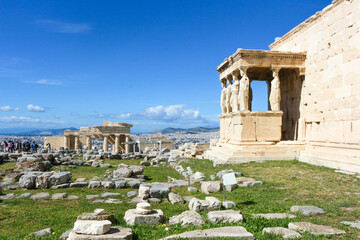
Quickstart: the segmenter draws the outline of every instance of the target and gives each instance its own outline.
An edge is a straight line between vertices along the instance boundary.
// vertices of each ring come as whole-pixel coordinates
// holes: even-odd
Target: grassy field
[[[340,221],[346,221],[360,220],[360,179],[351,176],[335,173],[333,169],[309,165],[295,161],[274,161],[262,163],[254,163],[213,167],[211,161],[194,159],[182,162],[183,167],[189,166],[196,171],[202,171],[208,178],[222,169],[231,169],[242,172],[245,176],[250,177],[263,181],[263,185],[246,188],[238,188],[231,193],[226,194],[228,200],[236,202],[236,208],[244,214],[245,221],[241,224],[258,239],[281,239],[280,237],[261,234],[263,227],[280,226],[286,227],[289,222],[300,221],[309,221],[316,224],[324,224],[344,230],[348,233],[342,236],[327,237],[304,234],[301,239],[357,239],[360,231],[341,224]],[[91,212],[97,208],[103,208],[116,217],[118,225],[125,226],[123,218],[124,214],[127,209],[135,208],[135,204],[128,204],[130,199],[125,195],[130,189],[115,190],[95,189],[86,189],[30,190],[5,191],[5,193],[13,193],[20,194],[26,192],[36,193],[41,192],[57,193],[66,192],[70,195],[76,195],[81,198],[74,200],[68,200],[36,202],[30,199],[22,199],[4,200],[0,205],[0,239],[24,239],[29,233],[50,227],[54,230],[55,234],[45,239],[58,239],[62,233],[71,228],[78,215],[84,212]],[[322,215],[308,216],[297,215],[296,219],[268,220],[250,217],[251,213],[287,213],[292,205],[314,205],[322,208],[328,212]],[[133,226],[134,239],[156,239],[173,234],[196,229],[192,227],[170,226],[167,221],[165,225],[153,226]],[[168,176],[180,179],[180,175],[173,169],[167,166],[151,166],[145,168],[144,174],[149,182],[166,181]],[[114,197],[122,200],[123,204],[90,203],[94,200],[86,200],[85,195],[107,192],[120,192],[122,196]],[[72,170],[65,167],[53,167],[71,171],[74,179],[81,177],[91,178],[97,176],[103,175],[107,168],[78,167]],[[187,205],[173,205],[166,200],[158,204],[152,204],[154,209],[162,209],[166,218],[179,214],[188,209]],[[200,193],[188,193],[186,187],[177,187],[171,191],[180,193],[183,197],[191,195],[203,199],[207,195]],[[139,164],[140,160],[107,160],[106,163],[117,164],[121,163],[132,164]],[[219,227],[225,225],[206,223],[201,228]],[[0,169],[13,167],[12,163],[0,164]],[[221,200],[222,192],[211,194]],[[194,185],[200,190],[200,184]],[[200,213],[205,217],[207,213]],[[237,224],[225,224],[229,226]]]

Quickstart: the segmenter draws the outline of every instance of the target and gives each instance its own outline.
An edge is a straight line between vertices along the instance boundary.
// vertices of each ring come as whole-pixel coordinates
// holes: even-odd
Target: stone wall
[[[306,71],[301,94],[300,111],[300,117],[305,120],[305,140],[309,143],[305,151],[301,153],[300,160],[337,168],[360,172],[360,48],[360,0],[336,0],[322,11],[317,13],[282,37],[277,39],[274,43],[270,45],[271,50],[280,51],[307,51]],[[336,149],[335,154],[328,154],[331,149]]]

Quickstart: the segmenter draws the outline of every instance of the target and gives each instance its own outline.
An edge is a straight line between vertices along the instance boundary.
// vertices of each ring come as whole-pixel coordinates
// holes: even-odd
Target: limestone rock
[[[181,226],[199,226],[204,223],[204,221],[200,214],[194,211],[185,211],[179,215],[171,217],[170,216],[169,223],[169,224],[173,225],[181,223]]]
[[[215,228],[203,230],[197,230],[169,236],[162,239],[177,239],[181,238],[192,239],[199,239],[214,238],[227,237],[245,239],[254,239],[254,236],[250,233],[243,227],[239,226],[232,226],[230,227],[225,227]]]
[[[132,170],[127,168],[128,167],[123,167],[119,168],[117,170],[113,171],[113,177],[115,178],[119,178],[123,177],[127,178],[131,176],[133,172]]]
[[[115,188],[117,189],[121,189],[126,187],[126,185],[127,181],[125,180],[119,180],[121,181],[117,181],[113,182],[115,183]]]
[[[352,222],[350,221],[342,221],[341,223],[349,226],[353,228],[355,228],[360,229],[360,221],[356,221]]]
[[[123,202],[118,199],[110,199],[112,198],[108,199],[104,202],[106,203],[113,204],[119,204]]]
[[[287,218],[292,219],[296,217],[296,216],[292,214],[282,213],[269,213],[265,214],[252,214],[253,217],[259,217],[267,219],[282,219]]]
[[[13,193],[9,193],[11,194],[1,195],[0,198],[6,200],[12,199],[17,195]]]
[[[300,236],[302,235],[297,232],[296,231],[281,227],[268,227],[263,229],[262,234],[267,233],[273,234],[276,235],[280,235],[285,239],[290,239],[302,237]]]
[[[347,232],[338,229],[323,225],[319,225],[313,224],[309,222],[292,222],[294,223],[289,223],[288,228],[292,230],[296,230],[302,232],[308,231],[312,234],[317,235],[322,235],[320,234],[327,235],[333,235],[344,234]]]
[[[114,182],[110,181],[101,181],[101,186],[107,189],[113,189],[115,186]]]
[[[74,200],[80,198],[78,196],[74,195],[70,195],[66,198],[69,200]]]
[[[244,187],[249,187],[258,185],[262,185],[264,183],[261,181],[246,181],[244,182],[243,182],[241,186]]]
[[[153,211],[150,204],[147,202],[141,202],[137,204],[136,209],[136,213],[139,214],[144,215],[151,214]]]
[[[236,203],[232,201],[223,201],[222,206],[226,209],[228,209],[236,207]]]
[[[183,197],[182,199],[181,195],[170,192],[168,195],[169,201],[173,204],[183,204],[185,203]]]
[[[141,183],[139,180],[130,180],[132,181],[128,181],[127,184],[133,189],[138,189]]]
[[[90,181],[88,185],[88,188],[91,189],[96,188],[100,188],[101,186],[101,182],[99,181]]]
[[[163,184],[154,184],[150,189],[150,196],[153,198],[162,198],[167,197],[170,191],[170,186]]]
[[[53,199],[51,200],[61,200],[66,199],[67,195],[67,193],[56,193],[54,194],[53,194],[51,198]]]
[[[38,193],[31,196],[30,198],[34,200],[43,200],[48,199],[50,198],[50,194],[45,192],[41,193]]]
[[[114,196],[118,196],[121,194],[119,193],[106,192],[106,193],[101,194],[101,197],[104,198]]]
[[[111,222],[107,220],[102,220],[98,221],[94,220],[77,220],[74,225],[73,232],[80,234],[97,235],[101,235],[106,233],[110,231],[111,226]]]
[[[53,173],[47,172],[45,173],[44,173],[40,175],[36,176],[35,183],[35,188],[41,189],[45,189],[49,188],[49,179],[52,174]]]
[[[207,210],[209,211],[213,210],[217,210],[221,208],[221,203],[217,198],[213,197],[206,197],[205,200],[206,202],[207,200],[208,204]]]
[[[73,231],[69,234],[69,236],[68,240],[90,240],[88,239],[97,240],[132,240],[132,229],[130,228],[115,227],[111,227],[109,231],[106,234],[102,235],[92,235],[82,234],[78,234]]]
[[[31,189],[35,188],[35,182],[36,176],[31,174],[26,174],[22,176],[21,176],[19,180],[19,183],[20,187],[24,188]]]
[[[29,193],[24,193],[18,196],[16,197],[19,198],[28,198],[33,194]]]
[[[78,188],[87,187],[88,185],[88,183],[86,182],[75,182],[70,184],[70,188]]]
[[[63,233],[60,237],[61,240],[66,240],[70,237],[69,236],[73,229],[72,228]]]
[[[53,232],[54,231],[50,228],[47,228],[42,230],[29,234],[31,236],[37,237],[41,237],[52,234]]]
[[[299,212],[304,215],[318,214],[322,214],[327,213],[324,210],[318,207],[314,206],[292,206],[290,209],[291,212]]]
[[[193,211],[199,212],[200,211],[206,211],[208,209],[209,205],[209,203],[207,201],[198,199],[196,198],[192,198],[189,203],[189,209]]]
[[[216,175],[217,178],[221,180],[222,180],[222,176],[226,174],[233,173],[235,174],[235,177],[239,177],[243,175],[242,173],[233,171],[234,170],[221,170],[223,171],[219,171]]]
[[[137,195],[137,191],[129,191],[127,194],[128,197],[132,197]]]
[[[49,181],[51,186],[63,184],[69,182],[71,179],[71,172],[56,172],[51,175],[53,176],[50,176]]]
[[[97,198],[100,196],[98,195],[86,195],[86,199],[92,199]]]
[[[201,191],[206,194],[212,193],[215,192],[219,192],[221,189],[221,185],[220,181],[208,181],[206,182],[202,182],[201,187]]]
[[[145,199],[149,198],[150,194],[150,187],[145,185],[140,185],[138,192],[139,192],[138,195],[138,197],[142,198],[140,199]]]
[[[240,211],[229,210],[226,210],[222,211],[213,211],[208,213],[207,216],[210,222],[215,223],[234,223],[241,222],[243,221],[243,217]]]

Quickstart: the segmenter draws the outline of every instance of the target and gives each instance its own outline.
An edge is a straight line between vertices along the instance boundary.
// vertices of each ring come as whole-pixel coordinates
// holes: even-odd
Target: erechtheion
[[[269,51],[239,49],[217,67],[220,77],[221,89],[220,141],[207,152],[207,157],[213,160],[215,164],[236,163],[251,161],[296,159],[314,164],[351,171],[360,172],[360,11],[360,0],[335,0],[327,7],[314,15],[271,44]],[[252,91],[250,85],[253,80],[261,80],[266,81],[268,88],[268,112],[251,112]]]
[[[59,147],[66,147],[70,150],[82,150],[82,145],[86,145],[87,149],[92,150],[92,139],[103,139],[103,151],[108,152],[108,148],[109,144],[113,144],[112,152],[122,152],[129,153],[131,145],[122,143],[131,141],[130,136],[130,129],[133,125],[125,123],[116,123],[105,121],[104,122],[103,126],[81,127],[79,131],[74,131],[66,130],[63,137],[48,137],[44,139],[44,144],[50,143],[53,149],[59,149]]]

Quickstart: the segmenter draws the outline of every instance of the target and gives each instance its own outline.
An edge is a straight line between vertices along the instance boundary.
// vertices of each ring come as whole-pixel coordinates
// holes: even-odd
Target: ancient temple
[[[123,143],[131,141],[130,136],[130,129],[133,125],[125,123],[114,123],[105,120],[103,126],[82,127],[77,131],[66,130],[63,137],[48,137],[44,139],[44,144],[50,143],[53,149],[59,149],[59,147],[65,147],[70,150],[81,150],[84,144],[88,150],[92,150],[92,139],[103,139],[103,151],[108,153],[109,149],[109,145],[113,144],[112,152],[119,152],[130,153],[130,145]]]
[[[360,0],[334,0],[330,5],[293,29],[283,37],[277,38],[270,46],[270,51],[239,49],[219,65],[217,69],[220,75],[221,91],[220,140],[205,154],[217,164],[238,163],[244,162],[268,160],[285,160],[298,159],[302,161],[334,168],[350,171],[360,172],[360,11]],[[252,93],[250,83],[255,80],[266,81],[268,88],[268,112],[251,112]]]

